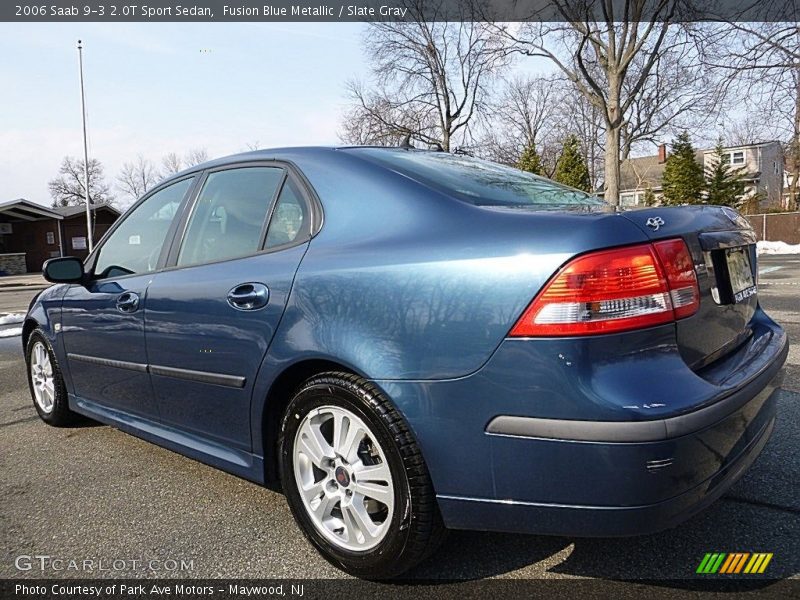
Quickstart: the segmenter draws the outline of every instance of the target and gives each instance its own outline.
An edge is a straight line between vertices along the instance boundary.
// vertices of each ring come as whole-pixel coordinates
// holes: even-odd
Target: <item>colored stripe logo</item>
[[[696,571],[699,574],[759,574],[764,573],[773,556],[773,553],[706,553]]]

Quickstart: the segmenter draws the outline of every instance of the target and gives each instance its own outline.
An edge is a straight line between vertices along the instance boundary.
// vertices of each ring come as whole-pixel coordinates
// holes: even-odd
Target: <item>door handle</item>
[[[130,292],[124,292],[116,299],[116,306],[119,311],[125,313],[133,313],[138,309],[139,303],[139,297],[136,293]]]
[[[227,295],[227,301],[230,306],[238,310],[256,310],[262,308],[267,305],[269,298],[269,291],[267,287],[260,283],[245,283],[237,286],[230,290]]]

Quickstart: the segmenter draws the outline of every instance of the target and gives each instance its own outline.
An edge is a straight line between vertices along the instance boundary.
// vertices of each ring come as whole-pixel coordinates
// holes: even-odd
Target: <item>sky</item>
[[[345,84],[351,78],[368,78],[369,68],[362,46],[364,23],[1,23],[0,28],[0,170],[0,202],[22,198],[45,205],[52,203],[46,183],[56,176],[64,155],[83,158],[77,40],[82,39],[90,158],[102,162],[108,182],[113,182],[124,162],[133,162],[140,154],[158,164],[166,153],[184,154],[194,148],[204,148],[212,158],[249,150],[249,146],[328,145],[338,144],[337,129],[346,103]],[[537,59],[527,59],[511,71],[530,73],[550,67]],[[132,202],[115,189],[122,206]]]
[[[0,155],[0,202],[21,197],[47,206],[51,202],[46,183],[55,176],[64,155],[82,156],[82,144],[77,39],[84,41],[84,67],[89,136],[89,156],[103,162],[107,179],[114,179],[123,162],[135,160],[138,153],[156,161],[169,152],[184,153],[193,148],[205,148],[211,158],[248,150],[248,143],[263,146],[337,144],[337,125],[345,103],[345,80],[368,75],[361,44],[362,23],[283,23],[233,24],[211,23],[184,24],[156,23],[0,24]]]

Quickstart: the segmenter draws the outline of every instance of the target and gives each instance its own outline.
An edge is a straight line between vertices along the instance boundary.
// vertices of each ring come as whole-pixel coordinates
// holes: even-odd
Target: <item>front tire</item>
[[[445,533],[429,474],[418,446],[403,418],[375,386],[356,376],[345,373],[327,373],[312,378],[304,383],[289,404],[283,418],[279,443],[281,472],[284,491],[294,516],[306,536],[329,562],[355,576],[370,579],[383,579],[397,576],[411,568],[435,550]]]
[[[80,420],[80,416],[69,409],[66,389],[61,371],[49,341],[42,331],[38,328],[31,333],[26,348],[26,361],[29,386],[34,406],[41,419],[49,425],[60,427],[72,425]]]

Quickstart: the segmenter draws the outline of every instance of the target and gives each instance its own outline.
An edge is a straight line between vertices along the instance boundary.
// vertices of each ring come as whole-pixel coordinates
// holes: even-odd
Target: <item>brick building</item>
[[[74,206],[51,209],[23,199],[18,199],[0,204],[0,276],[30,272],[40,272],[44,261],[53,257],[72,255],[84,258],[88,255],[86,240],[86,221],[84,206]],[[98,241],[120,215],[120,211],[104,203],[93,207],[92,213],[93,227],[93,239]]]

